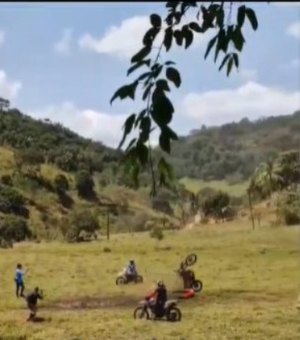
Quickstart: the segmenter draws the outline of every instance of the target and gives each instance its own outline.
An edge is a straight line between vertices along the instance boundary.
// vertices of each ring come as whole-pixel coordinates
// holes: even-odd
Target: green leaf
[[[251,8],[247,8],[246,11],[246,15],[248,18],[248,19],[250,22],[253,29],[253,30],[257,30],[258,26],[258,23],[257,18],[255,13]]]
[[[180,87],[181,81],[180,72],[179,74],[178,70],[172,67],[168,67],[166,70],[166,76],[169,80],[173,82],[177,88]]]
[[[170,123],[172,119],[172,116],[174,112],[174,108],[171,102],[166,96],[164,92],[157,88],[156,88],[154,92],[153,91],[152,100],[153,104],[152,106],[151,115],[156,124],[161,127],[166,125]]]
[[[118,147],[119,150],[122,146],[125,140],[127,135],[131,132],[134,122],[135,122],[136,114],[131,114],[126,120],[123,127],[124,131],[123,137]]]
[[[221,7],[219,6],[217,14],[217,26],[218,24],[219,28],[223,28],[224,24],[224,11],[223,7]]]
[[[136,141],[138,139],[134,138],[130,141],[130,142],[125,151],[126,152],[128,152],[132,147]]]
[[[152,87],[153,87],[154,84],[152,83],[148,85],[147,86],[143,94],[142,99],[145,100],[146,100],[150,92]]]
[[[151,14],[150,17],[150,22],[153,27],[160,27],[162,22],[161,17],[159,15],[155,14]]]
[[[139,123],[143,118],[147,112],[146,109],[143,109],[139,114],[135,122],[135,126],[136,128]]]
[[[216,36],[209,41],[206,52],[205,53],[205,54],[204,58],[206,59],[207,57],[210,52],[210,51],[215,43],[216,43],[218,36],[217,34]]]
[[[145,143],[149,138],[149,136],[151,128],[151,119],[147,116],[141,120],[140,129],[141,130],[140,134],[140,138],[139,138],[141,142]]]
[[[219,68],[219,71],[223,68],[226,62],[230,57],[230,54],[226,54],[228,55],[224,55],[226,56],[224,57],[222,62]]]
[[[177,135],[169,126],[165,126],[164,128],[163,126],[163,129],[166,133],[170,139],[174,140],[178,140],[178,136]]]
[[[147,65],[149,68],[151,60],[149,59],[146,60],[143,60],[130,67],[127,72],[127,76],[133,72],[140,67],[144,65]]]
[[[146,46],[144,47],[137,53],[131,58],[131,63],[139,62],[151,52],[151,46]]]
[[[137,155],[139,159],[141,164],[144,165],[147,163],[148,159],[149,151],[146,145],[143,143],[139,141],[137,144],[136,149]]]
[[[237,69],[238,69],[239,65],[239,61],[238,54],[237,53],[233,53],[232,55],[233,57],[234,63]]]
[[[185,44],[185,49],[186,49],[192,44],[194,36],[193,37],[193,32],[190,30],[186,29],[184,32]]]
[[[247,6],[243,5],[238,8],[237,21],[239,27],[242,27],[244,23],[246,11],[246,7]]]
[[[201,28],[197,22],[191,22],[190,24],[189,22],[189,27],[194,31],[199,33],[203,33],[203,29]]]
[[[160,74],[163,68],[163,65],[158,64],[158,65],[152,72],[152,78],[156,79]]]
[[[158,169],[159,173],[164,175],[164,177],[166,177],[170,180],[172,181],[174,178],[174,172],[172,166],[166,161],[164,157],[161,157],[158,163]]]
[[[138,84],[139,83],[135,81],[135,82],[129,85],[125,85],[119,88],[115,93],[111,99],[110,101],[111,105],[112,103],[115,99],[119,97],[121,100],[127,97],[129,97],[132,99],[134,99],[135,93],[136,88]]]
[[[179,30],[175,30],[173,33],[173,35],[175,38],[177,45],[181,46],[183,41],[183,35],[181,31]]]
[[[168,61],[164,63],[166,64],[164,65],[168,65],[166,66],[171,65],[175,65],[176,63],[172,61]]]
[[[168,27],[165,31],[165,34],[163,43],[166,49],[166,51],[170,51],[168,50],[170,49],[172,44],[173,34],[172,27]]]
[[[228,64],[227,65],[227,75],[228,77],[230,73],[233,65],[233,59],[232,56],[229,60]]]
[[[168,135],[163,131],[161,131],[159,138],[159,144],[162,150],[168,153],[170,153],[171,148],[170,143],[170,139]]]
[[[235,46],[235,47],[238,51],[242,51],[245,40],[242,33],[240,28],[238,27],[236,27],[236,28],[232,35],[232,40]]]
[[[156,87],[162,90],[169,92],[170,90],[169,85],[168,87],[168,82],[164,79],[160,79],[156,81]]]
[[[146,72],[144,73],[138,77],[137,81],[140,81],[148,77],[151,77],[152,73],[153,72]]]
[[[151,27],[146,33],[143,38],[143,44],[146,46],[151,47],[154,40],[158,33],[159,33],[160,29],[161,28]]]

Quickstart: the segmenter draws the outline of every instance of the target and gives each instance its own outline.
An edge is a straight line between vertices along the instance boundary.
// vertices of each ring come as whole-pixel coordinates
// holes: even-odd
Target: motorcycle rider
[[[137,273],[138,275],[136,265],[134,260],[130,260],[128,265],[126,269],[126,274],[128,281],[130,281],[134,279],[135,277],[136,279]]]
[[[182,262],[180,265],[179,273],[183,280],[184,289],[188,289],[192,287],[193,281],[195,280],[195,276],[194,271],[190,270],[191,269],[186,269],[186,267],[184,263]]]
[[[147,301],[148,300],[152,300],[151,305],[153,306],[153,310],[155,314],[155,315],[159,317],[163,315],[164,313],[165,304],[167,300],[167,290],[165,285],[163,281],[158,281],[157,284],[156,289],[151,293],[146,296]]]

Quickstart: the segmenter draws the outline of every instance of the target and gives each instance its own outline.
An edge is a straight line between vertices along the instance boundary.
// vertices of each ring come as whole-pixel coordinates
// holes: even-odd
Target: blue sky
[[[141,103],[129,101],[123,102],[117,101],[110,107],[109,100],[116,89],[121,85],[131,80],[126,77],[130,56],[140,48],[142,36],[149,24],[148,15],[155,12],[165,16],[164,3],[131,2],[127,3],[55,3],[42,4],[1,3],[0,20],[0,96],[10,99],[13,106],[36,118],[48,118],[54,121],[58,121],[82,135],[101,141],[113,147],[117,144],[121,135],[121,127],[126,115],[141,109]],[[186,52],[178,48],[168,58],[176,61],[181,72],[183,81],[181,88],[172,93],[176,111],[172,125],[182,135],[203,124],[210,125],[218,125],[226,122],[237,121],[246,116],[251,119],[272,115],[289,114],[300,108],[300,2],[292,4],[286,3],[251,3],[251,7],[256,10],[259,22],[259,29],[254,33],[247,25],[245,32],[247,42],[240,61],[240,70],[229,78],[224,73],[219,73],[211,58],[205,61],[203,57],[208,37],[197,39],[195,46]]]

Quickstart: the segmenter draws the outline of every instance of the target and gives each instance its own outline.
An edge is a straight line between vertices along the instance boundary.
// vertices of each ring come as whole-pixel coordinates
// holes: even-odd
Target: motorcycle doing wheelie
[[[181,321],[182,315],[180,310],[177,306],[178,303],[177,300],[167,300],[162,310],[161,310],[159,314],[155,309],[155,299],[151,299],[147,298],[142,301],[140,301],[139,305],[134,311],[134,318],[137,319],[161,319],[166,318],[168,321],[175,322]]]
[[[180,268],[177,271],[182,278],[184,282],[184,288],[187,289],[192,289],[196,292],[200,292],[203,288],[203,284],[201,280],[197,279],[196,278],[194,272],[187,267],[189,267],[196,263],[197,259],[197,255],[195,254],[191,254],[186,257],[186,259],[180,264]]]

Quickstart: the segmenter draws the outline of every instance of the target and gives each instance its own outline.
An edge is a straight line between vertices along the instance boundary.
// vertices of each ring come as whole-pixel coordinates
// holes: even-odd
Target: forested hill
[[[235,181],[247,179],[259,163],[281,151],[299,148],[300,142],[300,110],[291,115],[263,118],[253,122],[243,118],[239,123],[231,123],[218,127],[202,128],[191,132],[189,136],[181,137],[177,142],[173,144],[171,160],[178,178],[187,177],[206,180],[219,180],[223,179]],[[0,145],[25,150],[36,158],[42,158],[41,163],[45,161],[53,164],[66,171],[77,171],[81,167],[88,167],[93,171],[99,172],[111,165],[116,168],[120,154],[116,151],[105,146],[105,141],[97,142],[84,138],[59,124],[54,124],[49,121],[43,121],[35,120],[15,109],[0,112]]]
[[[25,150],[37,159],[41,158],[40,163],[47,162],[54,164],[63,170],[68,171],[77,171],[81,166],[88,167],[93,171],[101,172],[108,163],[115,163],[118,158],[118,153],[100,142],[95,142],[80,136],[59,124],[54,124],[47,120],[35,120],[30,117],[23,114],[15,108],[10,110],[0,112],[0,145]]]
[[[220,127],[207,128],[203,126],[201,129],[192,131],[189,136],[180,138],[172,148],[172,155],[171,160],[175,168],[178,178],[185,177],[189,177],[206,180],[218,180],[225,179],[231,181],[237,181],[246,179],[250,176],[257,165],[261,162],[281,151],[300,148],[300,110],[291,115],[263,118],[252,122],[247,119],[244,119],[237,123],[226,124]]]

